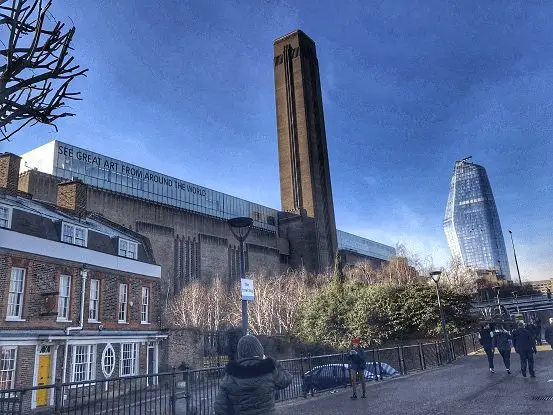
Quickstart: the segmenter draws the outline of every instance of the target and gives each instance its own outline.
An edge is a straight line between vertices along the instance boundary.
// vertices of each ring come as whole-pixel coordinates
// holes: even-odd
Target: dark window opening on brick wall
[[[280,263],[282,264],[286,264],[286,266],[289,262],[289,256],[284,254],[280,254]]]

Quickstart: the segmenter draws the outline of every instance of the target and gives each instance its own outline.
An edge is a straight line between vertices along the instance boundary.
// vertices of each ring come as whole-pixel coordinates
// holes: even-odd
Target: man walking
[[[348,354],[349,363],[351,378],[352,387],[353,391],[352,399],[357,399],[357,378],[359,377],[361,383],[362,391],[362,398],[366,398],[366,389],[364,372],[366,365],[366,363],[363,350],[361,349],[360,340],[361,339],[355,338],[352,341],[351,349]]]
[[[482,326],[479,332],[479,341],[482,346],[483,347],[488,359],[489,369],[491,373],[495,373],[494,368],[494,348],[492,335],[494,327],[491,324],[486,326]]]
[[[507,373],[511,375],[510,366],[510,361],[511,347],[510,342],[511,336],[509,332],[505,328],[500,325],[495,329],[493,336],[493,344],[498,350],[503,360]]]
[[[534,363],[534,358],[533,354],[537,352],[536,347],[535,338],[531,332],[525,327],[523,322],[519,322],[519,328],[513,332],[513,340],[515,351],[519,354],[521,363],[521,373],[525,378],[527,368],[531,377],[535,378]]]
[[[550,318],[549,320],[549,324],[545,330],[545,339],[546,341],[551,347],[553,350],[553,318]]]

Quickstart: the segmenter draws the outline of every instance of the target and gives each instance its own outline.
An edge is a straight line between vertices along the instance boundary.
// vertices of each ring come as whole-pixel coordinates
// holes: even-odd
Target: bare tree
[[[206,300],[207,294],[207,287],[202,282],[196,281],[185,286],[177,296],[173,298],[168,309],[168,320],[170,324],[179,327],[186,327],[205,328],[207,317],[207,304]]]
[[[305,272],[291,270],[275,277],[261,272],[248,276],[254,280],[255,294],[255,300],[249,303],[248,311],[249,317],[249,326],[253,334],[259,335],[290,334],[294,333],[299,312],[302,304],[314,288]],[[178,295],[172,300],[168,309],[168,319],[171,324],[178,327],[200,328],[206,330],[216,331],[229,326],[239,326],[241,321],[241,296],[239,287],[235,284],[229,292],[225,283],[220,278],[216,278],[210,283],[199,281],[186,285]]]
[[[478,275],[472,268],[465,266],[459,258],[455,257],[451,261],[446,269],[442,273],[442,281],[450,286],[457,291],[469,294],[477,291],[478,279]]]
[[[40,0],[0,0],[0,26],[8,36],[7,43],[2,41],[3,49],[0,49],[0,54],[5,57],[5,63],[0,68],[0,96],[1,100],[0,117],[0,142],[8,139],[29,124],[34,125],[38,123],[51,125],[57,130],[55,123],[57,119],[75,115],[70,112],[62,111],[66,106],[66,100],[79,100],[80,92],[69,92],[70,83],[77,77],[86,74],[87,70],[73,63],[74,57],[69,55],[75,30],[74,26],[65,31],[65,24],[58,20],[50,30],[43,25],[50,18],[49,9],[53,0],[44,3]]]

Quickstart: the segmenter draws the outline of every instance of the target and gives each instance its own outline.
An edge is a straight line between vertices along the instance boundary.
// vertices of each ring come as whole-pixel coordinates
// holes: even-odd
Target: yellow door
[[[50,354],[40,354],[39,356],[38,379],[37,383],[40,387],[40,385],[49,385],[50,367]],[[43,406],[47,405],[48,401],[48,389],[39,389],[36,393],[36,398],[37,406]]]

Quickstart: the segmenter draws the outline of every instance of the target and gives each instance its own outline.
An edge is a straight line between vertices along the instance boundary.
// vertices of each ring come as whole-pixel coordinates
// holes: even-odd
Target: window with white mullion
[[[135,242],[120,238],[119,241],[119,256],[121,256],[133,259],[137,259],[137,256],[138,244]]]
[[[100,287],[100,281],[96,279],[91,279],[90,284],[90,290],[89,313],[89,321],[98,321],[99,311]]]
[[[0,227],[6,228],[10,228],[11,224],[11,214],[12,210],[11,207],[0,205]]]
[[[72,363],[71,378],[71,382],[80,382],[94,380],[95,378],[95,345],[77,345],[73,346]]]
[[[84,228],[75,227],[75,239],[74,244],[77,245],[82,246],[86,246],[86,232]]]
[[[147,287],[142,287],[142,300],[141,319],[141,323],[148,323],[149,321],[149,288]]]
[[[126,284],[120,284],[119,287],[119,305],[118,322],[126,322],[127,320],[127,312],[128,290],[128,285]]]
[[[69,316],[70,296],[70,289],[71,277],[66,275],[60,275],[59,284],[58,310],[58,320],[68,320]]]
[[[62,241],[68,243],[80,246],[86,247],[87,243],[87,232],[86,228],[66,223],[63,223],[62,230]]]
[[[11,274],[8,299],[7,319],[22,319],[22,314],[24,293],[25,283],[25,270],[21,268],[15,268],[15,267],[11,269]]]
[[[15,377],[16,363],[17,347],[0,347],[0,390],[13,389]]]
[[[66,224],[63,224],[62,236],[63,242],[65,242],[73,244],[74,238],[74,227],[70,225]]]
[[[120,372],[120,376],[132,376],[137,374],[138,354],[138,343],[121,343],[121,355]]]

